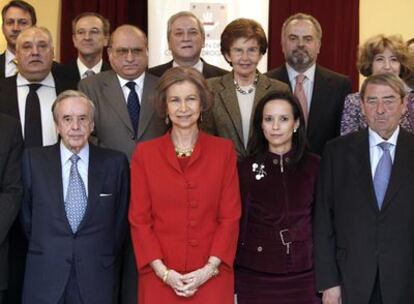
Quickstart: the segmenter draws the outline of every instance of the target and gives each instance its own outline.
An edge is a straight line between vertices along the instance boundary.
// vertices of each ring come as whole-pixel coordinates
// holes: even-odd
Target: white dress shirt
[[[62,179],[63,187],[64,201],[66,198],[69,182],[70,173],[70,169],[72,164],[70,158],[74,153],[67,148],[61,140],[60,145],[61,164],[62,172]],[[89,145],[88,143],[80,150],[81,151],[77,154],[80,158],[77,163],[79,173],[84,184],[87,196],[88,196],[88,176],[89,154]]]
[[[86,71],[91,70],[96,74],[100,73],[102,68],[103,62],[102,58],[94,67],[90,68],[86,67],[81,61],[78,57],[77,59],[77,65],[79,72],[80,79],[82,79],[86,78]]]
[[[293,93],[296,85],[296,76],[300,74],[306,75],[305,76],[305,78],[302,84],[304,89],[305,95],[307,100],[308,110],[309,111],[311,107],[311,102],[313,91],[315,74],[316,66],[315,64],[313,65],[307,70],[303,73],[300,73],[293,69],[290,65],[286,63],[286,67],[288,75],[292,90]]]
[[[6,49],[5,56],[5,78],[13,76],[17,73],[17,67],[15,63],[13,61],[15,58],[15,54],[14,54],[8,49]]]
[[[203,63],[200,58],[197,63],[191,67],[197,70],[201,73],[203,72]],[[181,65],[178,65],[174,60],[173,62],[173,67],[178,67]]]
[[[383,142],[387,142],[391,144],[390,147],[390,153],[392,162],[394,162],[396,146],[400,129],[399,125],[391,137],[387,140],[385,140],[381,137],[374,131],[370,128],[368,129],[369,135],[369,140],[370,158],[372,178],[374,178],[376,168],[381,157],[384,151],[377,145]]]
[[[42,134],[43,146],[51,145],[56,143],[58,138],[52,113],[52,106],[56,98],[56,91],[54,79],[50,72],[47,77],[39,83],[43,85],[37,90],[37,93],[39,98],[41,115]],[[20,119],[22,127],[23,137],[24,135],[24,128],[25,116],[26,102],[27,96],[29,92],[29,86],[30,82],[26,79],[19,73],[17,76],[17,87],[18,103]]]
[[[133,80],[128,80],[123,78],[117,74],[118,79],[124,95],[125,101],[127,103],[128,96],[130,92],[130,90],[126,85],[127,83],[131,81],[135,82],[136,86],[135,87],[136,92],[138,95],[139,99],[139,103],[142,104],[142,100],[143,88],[144,84],[145,72],[144,72],[137,78]]]

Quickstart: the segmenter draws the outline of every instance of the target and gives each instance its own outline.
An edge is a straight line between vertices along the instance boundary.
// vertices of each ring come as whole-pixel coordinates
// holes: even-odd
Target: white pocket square
[[[101,197],[105,197],[112,196],[112,193],[100,193],[99,196]]]

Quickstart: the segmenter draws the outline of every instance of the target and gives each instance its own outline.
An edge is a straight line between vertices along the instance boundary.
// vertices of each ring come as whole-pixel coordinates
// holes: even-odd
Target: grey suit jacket
[[[249,154],[245,147],[243,141],[242,121],[235,88],[233,80],[233,75],[231,72],[223,76],[209,79],[208,83],[214,94],[214,102],[213,106],[201,127],[211,134],[230,139],[233,141],[239,160]],[[289,87],[285,84],[279,81],[271,79],[262,74],[259,74],[254,100],[250,123],[250,131],[249,138],[251,137],[252,123],[255,109],[260,99],[271,90],[289,91]]]
[[[152,97],[157,81],[156,77],[147,73],[145,75],[144,86],[141,105],[140,117],[137,136],[135,137],[133,127],[129,115],[126,102],[116,73],[111,70],[94,75],[80,81],[78,86],[80,90],[90,97],[94,103],[96,108],[95,117],[95,129],[94,134],[98,141],[98,145],[121,151],[130,159],[137,143],[141,141],[145,141],[164,134],[166,130],[166,126],[164,122],[155,112],[152,105]]]

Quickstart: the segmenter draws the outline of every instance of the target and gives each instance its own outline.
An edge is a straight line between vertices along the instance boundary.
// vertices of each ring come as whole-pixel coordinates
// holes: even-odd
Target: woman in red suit
[[[159,138],[139,144],[133,156],[131,166],[131,200],[129,216],[136,259],[139,272],[139,304],[175,303],[220,304],[233,303],[234,282],[233,277],[233,262],[236,250],[241,206],[236,165],[236,157],[231,141],[207,135],[199,130],[198,123],[202,118],[202,114],[210,108],[212,98],[202,75],[194,69],[177,67],[166,72],[160,80],[155,98],[155,107],[171,126],[170,132]]]
[[[242,161],[239,167],[240,183],[243,206],[243,214],[236,263],[236,288],[238,304],[315,304],[320,302],[315,288],[312,253],[312,213],[315,186],[319,169],[319,157],[306,151],[306,140],[305,125],[298,100],[290,93],[274,91],[269,93],[260,100],[255,111],[253,122],[253,133],[250,147],[254,154]]]

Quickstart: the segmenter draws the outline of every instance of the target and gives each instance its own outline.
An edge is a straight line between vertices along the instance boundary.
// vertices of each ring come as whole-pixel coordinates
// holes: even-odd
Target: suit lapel
[[[161,155],[165,155],[166,157],[167,162],[177,171],[181,173],[182,173],[182,170],[180,165],[179,164],[172,141],[170,137],[170,132],[168,132],[162,136],[162,141],[160,147],[160,151]]]
[[[17,77],[16,75],[11,77],[3,79],[4,86],[0,89],[2,90],[1,94],[2,98],[0,107],[4,113],[5,113],[19,120],[20,120],[20,116],[18,103],[17,86]]]
[[[261,99],[267,92],[268,91],[271,84],[268,78],[265,76],[259,73],[258,77],[258,81],[256,87],[256,88],[252,110],[252,114],[251,112],[249,131],[250,133],[248,138],[250,139],[251,138],[253,121],[254,116],[254,112],[257,106],[257,105]]]
[[[400,131],[397,143],[395,156],[389,183],[381,211],[386,210],[390,204],[392,199],[397,193],[401,187],[404,181],[407,181],[414,172],[414,166],[412,161],[407,161],[413,158],[414,152],[414,145],[413,140],[410,135],[406,134],[404,130],[400,128]]]
[[[280,69],[280,77],[277,79],[285,83],[289,86],[289,87],[292,92],[292,88],[287,71],[286,66],[287,65],[283,64]]]
[[[153,117],[154,112],[152,104],[152,95],[154,91],[157,80],[155,77],[146,72],[144,80],[144,85],[141,103],[141,107],[139,121],[138,131],[137,138],[138,140],[142,137],[144,133],[151,121]]]
[[[311,134],[315,128],[317,132],[319,127],[318,125],[320,121],[320,117],[325,113],[324,108],[324,97],[330,94],[326,91],[328,79],[321,73],[320,69],[316,65],[315,73],[313,90],[308,120],[308,129],[306,133]]]
[[[220,97],[220,101],[223,105],[223,107],[227,110],[230,119],[234,126],[238,136],[240,144],[244,147],[243,139],[242,126],[241,115],[238,103],[238,101],[233,81],[233,73],[228,73],[222,77],[222,84],[223,90],[219,92]]]
[[[109,72],[104,79],[103,90],[102,94],[105,96],[105,100],[114,111],[116,115],[120,116],[120,119],[126,126],[130,131],[132,136],[134,134],[134,130],[130,119],[124,95],[118,79],[115,72]]]
[[[95,146],[91,144],[89,144],[90,151],[89,152],[88,180],[88,194],[87,205],[86,209],[85,214],[79,226],[78,231],[87,223],[93,212],[95,210],[94,205],[97,203],[104,180],[104,174],[103,163],[97,150]]]
[[[62,175],[62,170],[60,148],[60,142],[54,145],[48,158],[50,166],[46,171],[48,175],[48,180],[47,184],[50,189],[54,189],[54,191],[48,192],[55,197],[50,201],[56,202],[56,207],[60,216],[65,224],[68,231],[72,232],[67,216],[65,208],[65,201],[63,188]]]
[[[379,211],[376,199],[371,170],[370,159],[369,146],[368,133],[368,129],[365,129],[357,134],[354,142],[351,147],[351,150],[349,154],[351,158],[351,165],[354,170],[355,174],[355,178],[356,184],[360,187],[360,191],[365,197],[365,201],[369,203],[375,212]]]

